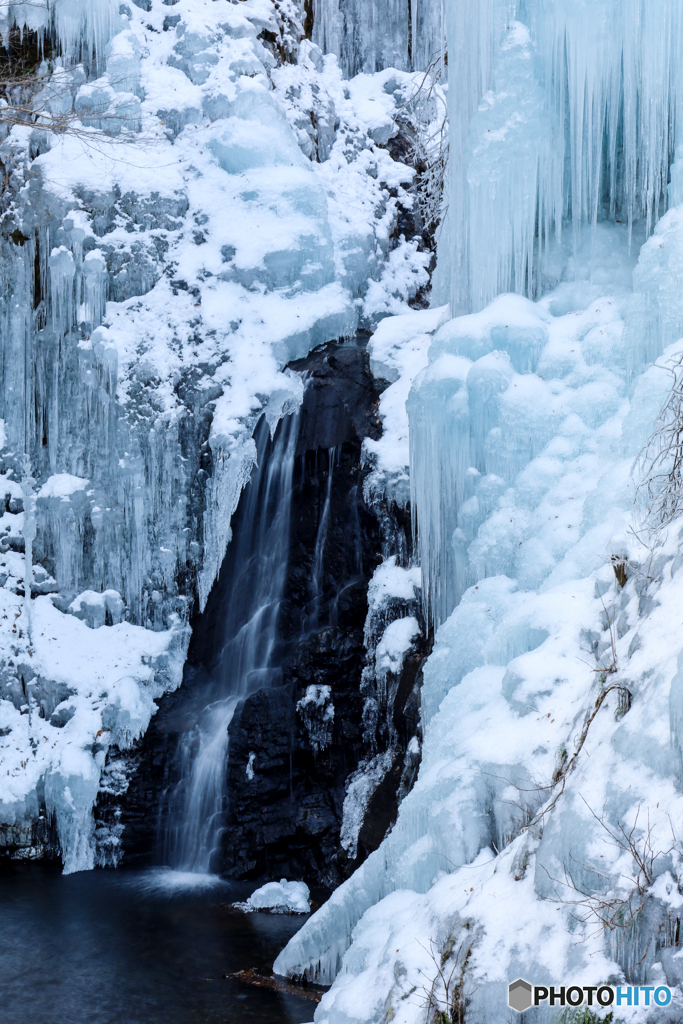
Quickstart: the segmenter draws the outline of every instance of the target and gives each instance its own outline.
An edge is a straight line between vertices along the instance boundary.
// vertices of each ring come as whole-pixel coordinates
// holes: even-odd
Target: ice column
[[[103,318],[106,302],[107,270],[104,258],[100,250],[93,250],[88,255],[82,265],[83,280],[84,320],[98,326]]]
[[[49,261],[51,288],[53,328],[60,338],[69,331],[73,322],[73,287],[75,271],[75,265],[72,254],[67,247],[62,245],[52,251]]]

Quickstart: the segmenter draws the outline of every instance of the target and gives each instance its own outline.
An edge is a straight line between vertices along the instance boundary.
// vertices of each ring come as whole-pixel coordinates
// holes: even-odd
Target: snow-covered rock
[[[239,908],[249,911],[269,911],[273,913],[283,913],[306,914],[310,913],[310,893],[308,887],[304,882],[281,879],[280,881],[267,883],[255,891],[244,904],[238,904]]]

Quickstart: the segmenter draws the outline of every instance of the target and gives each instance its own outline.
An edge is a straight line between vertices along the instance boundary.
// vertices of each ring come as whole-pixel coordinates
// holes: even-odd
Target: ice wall
[[[312,38],[324,53],[338,54],[343,71],[350,77],[360,72],[372,73],[390,67],[406,70],[426,71],[431,65],[443,65],[445,50],[446,22],[445,14],[446,0],[346,0],[312,0]]]
[[[643,1014],[651,1022],[680,1020],[683,1004],[676,934],[682,900],[680,817],[680,680],[677,620],[682,585],[679,524],[655,543],[634,514],[635,460],[651,433],[671,382],[665,368],[681,358],[681,199],[676,151],[678,72],[682,56],[679,3],[450,3],[451,239],[439,257],[451,261],[453,310],[465,313],[442,325],[384,321],[370,348],[415,371],[408,400],[411,496],[420,552],[425,607],[438,628],[422,686],[423,749],[419,775],[384,843],[305,925],[276,960],[276,971],[334,982],[316,1012],[316,1024],[423,1023],[430,1011],[481,1024],[508,1019],[507,984],[519,977],[666,984],[675,989],[671,1009]],[[651,843],[653,871],[637,886],[637,857]],[[385,423],[405,424],[387,397]],[[455,1002],[444,990],[443,977],[457,979]],[[538,1021],[556,1020],[557,1007],[538,1011]],[[601,914],[607,905],[620,911],[607,927]]]
[[[605,216],[632,225],[643,217],[648,233],[666,208],[669,170],[675,149],[680,85],[681,11],[671,0],[585,3],[486,0],[473,4],[451,6],[449,25],[451,148],[450,240],[447,244],[455,312],[479,310],[501,292],[513,290],[534,297],[557,280],[562,270],[547,252],[568,227],[574,252],[579,248],[582,224],[593,226]]]

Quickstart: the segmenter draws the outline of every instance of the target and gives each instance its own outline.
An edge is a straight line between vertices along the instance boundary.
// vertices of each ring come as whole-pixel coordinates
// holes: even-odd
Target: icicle
[[[60,338],[69,331],[73,322],[73,286],[75,271],[75,265],[71,252],[64,246],[53,249],[48,261],[50,270],[53,328]]]
[[[680,9],[668,0],[604,0],[587,6],[576,1],[543,3],[530,4],[532,30],[544,59],[546,86],[551,110],[560,125],[568,123],[567,142],[570,172],[564,186],[576,236],[582,220],[594,224],[599,217],[603,182],[609,182],[611,212],[633,224],[634,220],[646,217],[648,233],[665,208],[665,193],[673,147],[672,135],[679,84]]]
[[[67,59],[77,60],[81,55],[87,62],[94,57],[103,58],[106,44],[114,33],[118,6],[113,0],[62,0],[54,5],[36,3],[29,1],[11,6],[11,16],[15,24],[21,29],[36,31],[42,38],[49,33],[53,20],[59,47]]]
[[[470,306],[469,273],[468,269],[469,229],[467,210],[467,174],[466,144],[472,118],[484,94],[491,86],[496,44],[507,21],[508,5],[501,0],[480,0],[470,3],[455,3],[449,0],[448,49],[449,54],[450,164],[449,220],[451,231],[451,300],[454,312],[467,311]],[[481,244],[486,244],[489,239],[481,239]]]
[[[416,69],[418,38],[418,15],[419,0],[411,0],[411,47],[412,67]]]
[[[314,0],[314,17],[313,40],[324,52],[337,54],[343,71],[349,78],[360,72],[373,72],[388,67],[423,70],[443,51],[442,2],[424,4],[414,0]]]
[[[36,535],[35,502],[34,479],[31,472],[31,464],[29,455],[25,453],[23,459],[23,473],[21,485],[24,498],[24,521],[22,531],[24,542],[24,614],[29,645],[31,641],[31,595],[33,584],[33,541]]]
[[[83,318],[86,322],[96,325],[100,324],[104,314],[106,302],[107,270],[103,254],[97,249],[90,252],[82,264],[84,313]]]
[[[683,16],[680,6],[668,0],[598,0],[588,5],[578,0],[530,0],[524,7],[525,28],[509,21],[511,11],[503,0],[483,0],[465,5],[449,0],[451,139],[451,191],[449,209],[451,232],[451,276],[454,311],[479,310],[499,292],[510,289],[533,296],[543,269],[543,255],[554,232],[559,237],[565,217],[571,221],[575,256],[585,224],[595,233],[597,221],[607,216],[629,224],[644,219],[648,235],[668,206],[667,185],[675,144],[679,105]],[[525,60],[514,69],[510,59],[511,39],[529,29]],[[501,143],[497,169],[491,155],[482,151],[498,133]],[[506,93],[515,91],[515,116],[504,117]],[[495,57],[504,27],[509,28]],[[482,179],[482,165],[490,181]],[[483,125],[490,113],[492,124]]]

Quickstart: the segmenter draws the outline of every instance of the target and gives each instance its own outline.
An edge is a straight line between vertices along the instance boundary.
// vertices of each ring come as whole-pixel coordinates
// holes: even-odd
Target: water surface
[[[17,867],[0,874],[0,1018],[3,1024],[301,1024],[312,1020],[315,1003],[273,991],[256,989],[224,976],[252,968],[269,974],[275,956],[306,919],[302,916],[244,915],[230,912],[223,904],[246,897],[253,887],[219,881],[215,876],[184,875],[168,871],[91,871],[67,876],[37,866]]]

